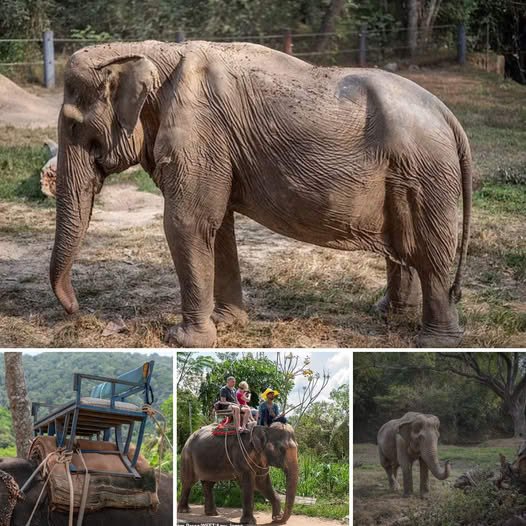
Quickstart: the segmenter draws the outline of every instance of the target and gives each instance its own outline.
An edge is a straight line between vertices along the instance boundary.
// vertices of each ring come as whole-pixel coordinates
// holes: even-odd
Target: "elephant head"
[[[286,522],[291,516],[297,489],[299,471],[298,466],[297,444],[295,440],[294,431],[290,424],[274,423],[270,427],[258,426],[254,427],[252,439],[254,447],[268,465],[283,469],[286,476],[286,493],[285,508],[281,517],[273,517],[274,522]]]
[[[147,99],[160,85],[159,73],[153,61],[141,54],[140,49],[122,44],[112,44],[78,51],[70,58],[65,72],[64,101],[59,117],[58,130],[59,140],[56,189],[56,232],[50,267],[50,279],[53,290],[67,312],[72,313],[78,310],[78,304],[71,282],[71,271],[74,257],[78,251],[89,224],[95,194],[99,192],[106,176],[123,170],[139,162],[144,142],[140,114]]]
[[[443,469],[440,466],[438,458],[438,442],[440,421],[436,416],[417,413],[408,413],[398,422],[398,433],[404,440],[411,453],[416,454],[424,461],[433,475],[440,480],[444,480],[448,478],[451,470],[449,462],[447,460]]]

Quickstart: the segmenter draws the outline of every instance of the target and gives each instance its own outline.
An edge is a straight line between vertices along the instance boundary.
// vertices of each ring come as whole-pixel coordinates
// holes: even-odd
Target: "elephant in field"
[[[380,461],[386,472],[391,489],[398,489],[397,475],[398,467],[402,467],[403,479],[403,496],[410,496],[413,492],[412,467],[414,462],[418,459],[420,467],[420,495],[425,496],[429,491],[429,470],[438,480],[444,480],[449,477],[451,469],[449,462],[441,469],[438,458],[439,419],[435,416],[412,412],[408,412],[401,418],[389,421],[380,428],[377,439]]]
[[[79,308],[71,280],[72,265],[88,228],[95,194],[100,191],[106,177],[140,162],[164,195],[164,229],[180,283],[182,300],[182,324],[168,330],[167,341],[180,346],[210,347],[216,343],[216,323],[246,322],[234,228],[234,211],[245,215],[278,233],[316,245],[343,250],[369,250],[387,259],[387,292],[376,306],[382,313],[422,308],[423,320],[417,343],[422,346],[441,347],[458,345],[462,335],[455,303],[460,299],[460,284],[468,246],[471,213],[472,165],[469,143],[457,119],[443,103],[413,82],[378,69],[318,68],[294,57],[254,44],[191,42],[176,44],[151,42],[106,44],[85,48],[72,55],[65,71],[64,101],[59,118],[59,147],[56,188],[56,233],[50,268],[51,287],[68,314]],[[459,196],[463,195],[463,224],[459,263],[452,286],[449,279],[458,244],[457,212]]]
[[[238,480],[242,491],[243,505],[243,513],[240,522],[244,524],[257,524],[253,515],[254,505],[254,490],[256,489],[271,503],[273,522],[285,523],[290,518],[295,498],[298,480],[298,464],[297,447],[293,429],[289,424],[275,423],[270,426],[254,426],[250,432],[227,436],[213,436],[214,426],[206,426],[195,432],[188,439],[181,453],[180,470],[180,482],[182,489],[180,500],[178,504],[178,513],[189,513],[188,500],[192,486],[198,481],[202,482],[205,499],[205,513],[210,516],[217,515],[212,488],[216,482],[224,480]],[[278,467],[284,470],[286,478],[286,497],[284,513],[281,513],[279,497],[272,487],[269,471],[270,466]]]
[[[0,526],[25,526],[34,508],[43,485],[43,481],[38,475],[24,494],[23,498],[17,500],[13,499],[14,492],[27,481],[37,466],[28,460],[17,458],[2,458],[0,462]],[[160,505],[156,511],[135,509],[128,510],[109,508],[100,511],[89,513],[84,516],[83,526],[173,526],[173,482],[171,477],[162,474],[158,490]],[[38,507],[31,524],[42,526],[68,526],[68,515],[49,510],[46,496]],[[11,502],[14,506],[9,523],[7,514],[11,512]]]

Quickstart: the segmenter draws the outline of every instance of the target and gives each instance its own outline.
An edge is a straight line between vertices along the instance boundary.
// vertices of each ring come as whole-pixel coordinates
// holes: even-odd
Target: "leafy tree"
[[[177,390],[177,448],[179,453],[191,433],[208,423],[207,418],[202,413],[202,406],[200,401],[195,394],[185,390]]]

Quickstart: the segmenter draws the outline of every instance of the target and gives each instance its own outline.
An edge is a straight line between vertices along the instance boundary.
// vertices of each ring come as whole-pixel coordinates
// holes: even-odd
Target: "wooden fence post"
[[[360,67],[366,67],[367,63],[367,24],[362,24],[359,35],[359,63]]]
[[[284,34],[283,41],[283,48],[285,53],[292,55],[292,46],[293,48],[292,39],[292,34],[290,29],[287,29]]]
[[[179,30],[176,31],[175,36],[175,42],[177,43],[181,43],[185,41],[185,35],[184,31],[179,29]]]
[[[458,27],[458,63],[461,65],[465,65],[466,63],[467,43],[466,42],[466,33],[465,24],[461,23]]]
[[[55,88],[55,74],[54,51],[53,31],[45,31],[43,34],[43,44],[44,66],[44,83],[46,88]]]

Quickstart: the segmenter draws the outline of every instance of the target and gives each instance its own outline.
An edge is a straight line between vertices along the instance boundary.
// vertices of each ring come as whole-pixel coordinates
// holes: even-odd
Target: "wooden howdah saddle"
[[[49,412],[46,416],[38,417],[39,409],[46,404],[33,403],[34,437],[29,454],[31,460],[41,465],[40,474],[48,483],[48,493],[50,508],[58,511],[69,512],[72,492],[75,511],[90,512],[110,507],[130,509],[147,508],[156,509],[159,504],[155,471],[140,453],[148,417],[147,407],[153,402],[153,391],[150,385],[154,363],[150,361],[135,369],[115,378],[111,378],[79,373],[74,374],[73,388],[76,393],[75,400],[57,407],[47,405]],[[98,382],[85,397],[82,392],[83,381]],[[143,400],[139,405],[127,399],[134,396]]]

